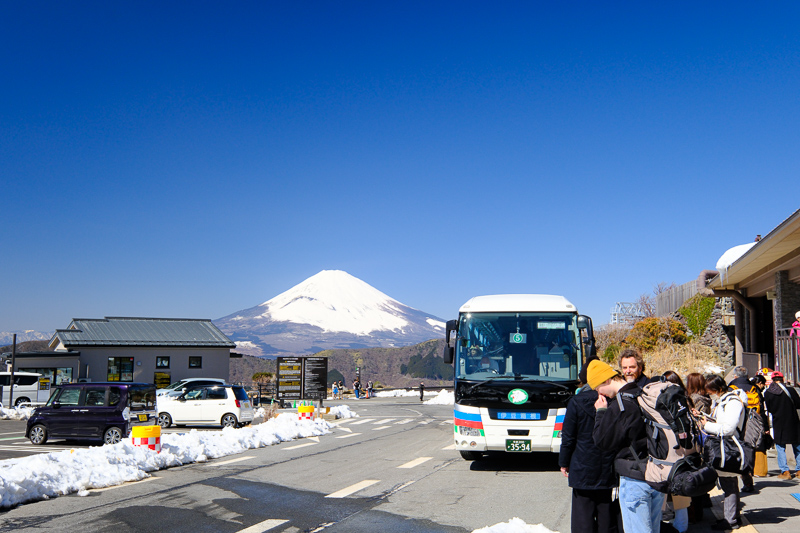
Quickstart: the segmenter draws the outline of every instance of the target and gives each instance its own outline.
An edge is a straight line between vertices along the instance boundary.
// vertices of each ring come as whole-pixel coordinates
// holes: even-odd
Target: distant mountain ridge
[[[372,347],[395,347],[411,345],[444,336],[444,321],[432,315],[410,307],[388,296],[361,280],[343,271],[325,270],[307,279],[294,287],[259,305],[239,311],[213,321],[227,336],[237,343],[236,351],[250,355],[272,357],[283,355],[308,355],[328,349],[354,349]]]
[[[0,345],[11,345],[13,342],[13,335],[17,334],[17,344],[28,341],[42,341],[40,340],[49,341],[52,337],[54,332],[41,332],[33,330],[17,330],[19,331],[0,332]]]

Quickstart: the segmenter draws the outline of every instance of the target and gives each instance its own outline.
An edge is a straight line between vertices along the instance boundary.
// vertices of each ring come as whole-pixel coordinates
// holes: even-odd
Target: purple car
[[[44,444],[49,438],[99,440],[109,444],[117,443],[130,434],[131,427],[135,425],[153,425],[157,422],[156,403],[156,388],[153,384],[109,382],[111,383],[73,383],[60,385],[54,389],[45,406],[36,408],[27,423],[26,436],[35,445]]]

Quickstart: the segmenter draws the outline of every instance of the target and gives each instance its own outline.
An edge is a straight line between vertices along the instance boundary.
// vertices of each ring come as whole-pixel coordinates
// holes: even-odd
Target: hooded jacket
[[[638,480],[644,480],[644,473],[648,457],[645,422],[636,397],[641,393],[641,389],[634,383],[627,383],[618,392],[616,397],[608,400],[608,408],[597,410],[593,434],[593,439],[598,448],[615,454],[614,467],[618,475]]]
[[[596,411],[594,404],[598,397],[598,392],[585,387],[569,401],[562,429],[562,441],[559,456],[559,466],[569,468],[568,482],[569,486],[576,489],[593,490],[610,489],[618,485],[618,478],[613,468],[614,459],[616,454],[614,451],[605,451],[598,448],[593,439]]]

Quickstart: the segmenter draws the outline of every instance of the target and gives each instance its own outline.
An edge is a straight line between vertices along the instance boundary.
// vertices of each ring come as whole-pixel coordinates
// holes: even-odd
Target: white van
[[[40,373],[23,372],[18,371],[14,373],[13,402],[14,400],[14,407],[24,403],[39,402],[39,378],[43,377]],[[10,386],[11,372],[0,372],[0,388],[2,388],[2,397],[0,401],[4,407],[10,407],[11,388]],[[46,401],[49,394],[49,389],[43,391],[45,398],[41,401]]]

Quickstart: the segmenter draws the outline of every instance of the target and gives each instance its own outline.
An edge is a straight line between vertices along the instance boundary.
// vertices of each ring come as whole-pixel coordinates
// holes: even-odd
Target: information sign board
[[[302,400],[306,399],[319,400],[324,400],[327,393],[327,357],[277,357],[277,400]]]

